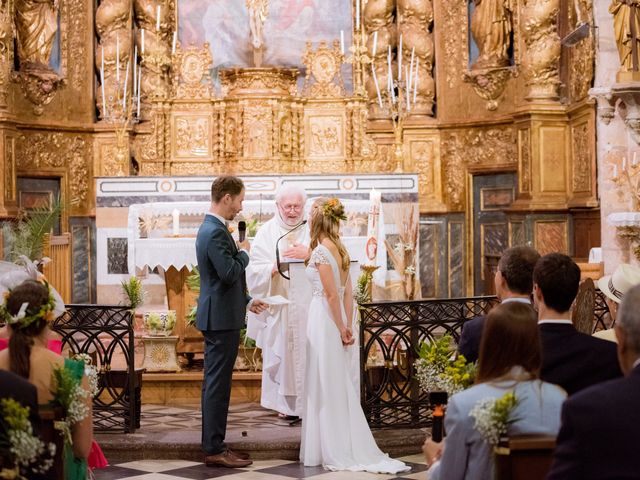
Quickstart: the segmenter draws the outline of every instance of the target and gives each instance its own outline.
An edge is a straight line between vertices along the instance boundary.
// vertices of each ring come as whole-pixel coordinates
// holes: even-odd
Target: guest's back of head
[[[577,294],[580,280],[580,269],[574,261],[566,255],[559,253],[552,253],[544,256],[539,259],[536,264],[533,273],[533,282],[541,292],[544,303],[547,307],[557,312],[562,313],[567,312],[570,308]]]
[[[524,295],[531,294],[533,283],[532,279],[534,267],[540,256],[536,250],[528,246],[515,246],[504,251],[498,263],[498,269],[505,280],[510,291],[516,294]]]
[[[496,306],[488,315],[484,327],[480,347],[478,370],[476,382],[480,383],[495,379],[507,374],[515,366],[520,366],[535,378],[539,376],[541,361],[541,348],[536,316],[535,312],[529,304],[518,302],[508,302]]]

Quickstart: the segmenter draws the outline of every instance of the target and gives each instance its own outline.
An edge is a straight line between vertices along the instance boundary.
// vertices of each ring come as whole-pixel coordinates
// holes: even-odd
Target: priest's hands
[[[297,243],[292,246],[286,249],[283,253],[283,257],[297,259],[306,259],[309,255],[309,250],[308,246],[301,244]]]
[[[249,307],[249,311],[250,311],[255,314],[259,314],[266,310],[269,306],[268,304],[263,301],[259,299],[253,299]]]

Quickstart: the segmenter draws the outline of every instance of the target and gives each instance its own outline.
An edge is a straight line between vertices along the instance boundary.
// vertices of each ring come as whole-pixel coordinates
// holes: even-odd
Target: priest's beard
[[[278,207],[277,212],[278,223],[281,228],[288,231],[296,227],[299,223],[303,221],[305,215],[303,213],[295,220],[287,219],[283,218],[279,208]],[[294,223],[288,223],[292,221]]]

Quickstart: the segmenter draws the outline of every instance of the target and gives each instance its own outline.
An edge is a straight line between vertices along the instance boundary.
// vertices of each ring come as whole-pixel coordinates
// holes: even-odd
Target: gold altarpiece
[[[103,0],[96,10],[89,0],[68,0],[59,6],[60,66],[55,77],[15,69],[14,46],[17,38],[15,0],[0,2],[0,176],[0,217],[15,217],[18,207],[17,177],[27,176],[60,177],[62,198],[78,200],[64,213],[63,230],[71,218],[95,217],[94,176],[216,174],[221,172],[252,173],[392,172],[397,169],[419,173],[421,214],[433,218],[462,214],[463,267],[464,293],[471,292],[474,259],[472,177],[482,174],[511,171],[517,175],[517,192],[508,212],[530,218],[525,237],[541,250],[571,250],[571,209],[597,208],[595,154],[594,106],[587,93],[593,79],[594,39],[591,35],[571,47],[561,45],[561,38],[582,21],[593,23],[593,0],[478,0],[470,20],[468,0],[363,0],[362,31],[353,32],[367,50],[353,66],[363,83],[361,91],[345,92],[339,72],[346,59],[334,38],[310,47],[302,59],[306,67],[305,85],[299,89],[295,69],[273,67],[228,69],[221,72],[221,93],[214,93],[208,71],[212,62],[207,46],[177,46],[175,55],[171,53],[171,33],[176,30],[175,0]],[[403,118],[401,137],[394,131],[384,107],[380,108],[371,72],[377,72],[383,106],[388,102],[386,88],[389,55],[393,69],[397,68],[400,33],[404,41],[401,59],[408,66],[413,51],[418,62],[414,109]],[[103,120],[103,107],[113,113],[125,95],[125,103],[136,109],[128,93],[113,88],[133,55],[130,48],[140,49],[140,29],[147,31],[146,50],[139,64],[142,74],[140,123],[119,124],[117,115]],[[481,53],[475,64],[470,61],[469,38],[474,37]],[[503,9],[498,23],[485,15],[492,3]],[[451,258],[421,268],[439,271],[440,278],[447,278],[442,268]],[[452,293],[441,281],[432,292],[435,297]],[[163,6],[160,28],[155,28],[157,5]],[[442,241],[451,246],[454,242],[449,226]],[[401,165],[393,155],[400,137]],[[372,55],[374,31],[377,39],[376,55]]]

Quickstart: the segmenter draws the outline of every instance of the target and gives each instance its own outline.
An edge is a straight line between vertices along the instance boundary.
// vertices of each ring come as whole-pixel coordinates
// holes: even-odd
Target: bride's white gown
[[[309,309],[307,334],[306,395],[303,417],[300,457],[305,466],[321,465],[331,470],[367,471],[377,473],[396,473],[409,470],[408,466],[401,462],[390,458],[378,448],[369,428],[360,404],[359,392],[354,383],[356,373],[349,370],[354,367],[349,350],[357,348],[356,344],[348,347],[343,346],[339,332],[331,316],[329,307],[319,275],[316,264],[330,264],[342,299],[345,289],[340,282],[339,269],[334,257],[326,247],[319,245],[312,252],[306,273],[312,284],[313,294]],[[347,318],[345,312],[341,307],[343,318]]]

